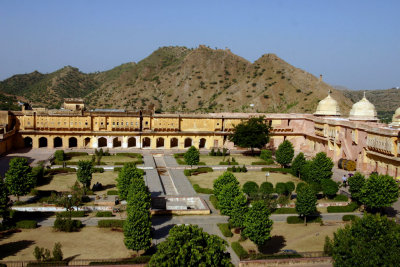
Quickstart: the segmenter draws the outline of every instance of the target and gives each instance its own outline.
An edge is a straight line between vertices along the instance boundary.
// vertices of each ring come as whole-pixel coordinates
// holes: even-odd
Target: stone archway
[[[206,139],[205,138],[201,138],[199,142],[199,148],[205,148],[206,144]]]
[[[192,139],[190,138],[186,138],[184,141],[184,148],[187,148],[192,146]]]
[[[90,146],[91,138],[90,137],[86,137],[83,141],[84,148],[85,147],[89,147]]]
[[[116,137],[114,138],[113,139],[113,145],[114,149],[116,147],[121,147],[122,141],[121,143],[120,137]]]
[[[178,139],[176,138],[172,138],[170,141],[170,147],[173,148],[178,148]]]
[[[46,137],[42,137],[40,138],[39,139],[39,148],[46,147],[48,146],[48,141]]]
[[[151,145],[151,139],[149,137],[145,137],[144,139],[143,137],[142,147],[145,148],[149,148]]]
[[[157,137],[156,143],[156,147],[159,148],[163,148],[164,146],[164,140],[165,142],[164,138],[160,137],[158,139]]]
[[[63,146],[63,142],[62,138],[58,137],[55,137],[53,141],[54,148],[62,147]]]
[[[24,147],[27,148],[31,148],[33,143],[32,138],[30,137],[25,137],[24,140]]]
[[[128,138],[128,147],[136,147],[136,138],[135,137],[132,137]]]
[[[107,139],[105,137],[102,137],[98,138],[98,145],[99,149],[101,147],[107,147]]]
[[[77,138],[74,137],[70,137],[69,140],[69,148],[72,148],[77,147]]]

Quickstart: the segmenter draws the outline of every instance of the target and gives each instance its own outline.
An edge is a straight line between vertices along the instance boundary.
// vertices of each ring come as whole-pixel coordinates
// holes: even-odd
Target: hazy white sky
[[[325,81],[333,85],[342,85],[354,89],[380,89],[400,86],[400,1],[337,0],[333,1],[280,0],[274,1],[182,1],[95,1],[83,0],[55,1],[28,1],[0,0],[0,81],[15,74],[28,73],[37,70],[43,73],[52,72],[66,65],[77,67],[84,72],[103,71],[129,61],[139,61],[161,46],[178,45],[190,47],[196,47],[200,44],[221,48],[229,47],[233,53],[252,61],[266,53],[274,53],[291,64],[315,75],[323,74]]]

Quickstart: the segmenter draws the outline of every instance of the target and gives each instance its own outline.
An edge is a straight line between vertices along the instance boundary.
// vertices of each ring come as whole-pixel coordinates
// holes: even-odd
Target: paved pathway
[[[145,181],[147,186],[148,186],[151,193],[152,197],[156,197],[158,196],[165,195],[165,192],[159,176],[157,171],[154,159],[151,155],[145,155],[143,156],[144,164],[147,167],[152,167],[153,169],[146,170]]]

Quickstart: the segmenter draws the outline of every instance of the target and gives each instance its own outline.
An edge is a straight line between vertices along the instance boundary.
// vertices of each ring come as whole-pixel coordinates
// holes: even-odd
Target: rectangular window
[[[113,122],[113,126],[115,126],[115,122]]]

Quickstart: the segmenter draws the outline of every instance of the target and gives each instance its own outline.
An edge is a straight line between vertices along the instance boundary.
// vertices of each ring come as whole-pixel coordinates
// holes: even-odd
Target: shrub
[[[75,211],[64,211],[59,213],[58,216],[63,217],[69,217],[71,213],[71,217],[84,217],[85,215],[85,211],[77,211],[73,210]]]
[[[36,179],[36,184],[39,185],[43,183],[44,181],[43,182],[44,176],[44,170],[43,166],[37,166],[33,168],[32,169],[32,174]]]
[[[252,162],[251,165],[268,165],[273,164],[273,159],[271,164],[270,160],[267,161],[262,161]]]
[[[245,165],[243,165],[241,169],[241,173],[242,172],[246,173],[247,171],[247,169]]]
[[[345,195],[337,194],[339,195],[337,195],[332,199],[339,202],[346,202],[348,201],[348,197]]]
[[[216,153],[213,147],[209,153],[209,156],[216,156]]]
[[[203,188],[198,185],[199,184],[195,184],[194,183],[193,188],[197,193],[208,194],[213,194],[213,190],[208,188]]]
[[[348,215],[343,215],[342,220],[345,221],[355,221],[355,220],[357,216],[356,215],[352,215],[346,214]]]
[[[274,192],[274,188],[272,183],[268,182],[263,182],[260,187],[260,192],[263,194],[272,194]]]
[[[99,211],[96,213],[96,217],[113,217],[113,215],[111,211]]]
[[[71,220],[63,218],[59,216],[58,215],[54,223],[54,228],[59,231],[68,232],[79,231],[79,230],[82,226],[82,222],[79,220]]]
[[[123,228],[124,220],[110,219],[108,220],[99,220],[98,223],[98,227],[103,228]]]
[[[249,181],[245,183],[242,188],[243,192],[247,194],[249,196],[253,195],[258,192],[259,188],[257,184],[258,183],[256,183],[252,181]]]
[[[260,158],[263,159],[265,161],[270,160],[268,159],[272,159],[272,151],[270,150],[263,149],[262,151],[261,149]]]
[[[54,153],[54,157],[56,161],[64,161],[65,159],[65,155],[63,150],[58,150]]]
[[[184,175],[187,176],[191,176],[191,172],[192,174],[191,170],[187,169],[184,170]]]
[[[53,253],[53,259],[51,260],[56,261],[62,261],[63,259],[63,254],[61,249],[62,247],[61,243],[57,242],[57,244],[56,242],[53,248],[52,255]]]
[[[249,257],[249,255],[247,251],[243,248],[239,242],[233,242],[232,241],[231,246],[233,250],[237,255],[239,258],[240,259],[245,259]]]
[[[277,194],[282,195],[286,195],[288,191],[285,183],[279,182],[276,185],[276,190],[275,190]]]
[[[233,233],[232,233],[228,223],[219,223],[217,224],[222,234],[226,237],[232,237],[233,235]]]
[[[218,163],[220,164],[218,165],[240,165],[236,162],[234,162],[232,161],[233,162],[227,161],[223,161]]]
[[[331,206],[327,207],[328,214],[329,213],[336,213],[349,212],[353,212],[358,208],[358,204],[356,202],[352,202],[346,206]]]
[[[108,192],[107,190],[107,195],[118,195],[118,190],[109,190]]]
[[[218,209],[218,201],[215,195],[211,195],[209,198],[210,202],[211,202],[215,209]]]
[[[125,157],[135,158],[142,159],[142,155],[139,153],[117,153],[114,155],[119,156],[127,156]]]
[[[287,223],[290,224],[303,224],[305,219],[298,216],[288,216],[287,219]],[[310,215],[307,219],[307,223],[322,223],[322,218],[317,216],[311,217]]]
[[[23,221],[19,221],[16,223],[16,227],[18,228],[27,229],[32,229],[37,228],[37,222],[34,220],[21,220]]]
[[[116,172],[120,172],[122,169],[122,167],[114,167],[114,171]]]
[[[65,153],[66,158],[70,158],[80,156],[86,156],[89,154],[86,152],[69,152]]]
[[[296,189],[296,193],[298,193],[301,189],[303,187],[307,185],[306,183],[302,182],[301,182],[297,184]]]
[[[184,174],[187,176],[189,176],[202,173],[213,172],[213,169],[210,167],[198,167],[200,168],[192,169],[188,169],[184,170]]]
[[[288,194],[290,194],[295,190],[295,186],[294,182],[290,181],[289,181],[285,183],[286,189]]]
[[[331,179],[323,179],[321,182],[322,190],[325,196],[329,197],[327,198],[331,198],[335,197],[339,189],[339,187],[338,183],[337,183]]]

